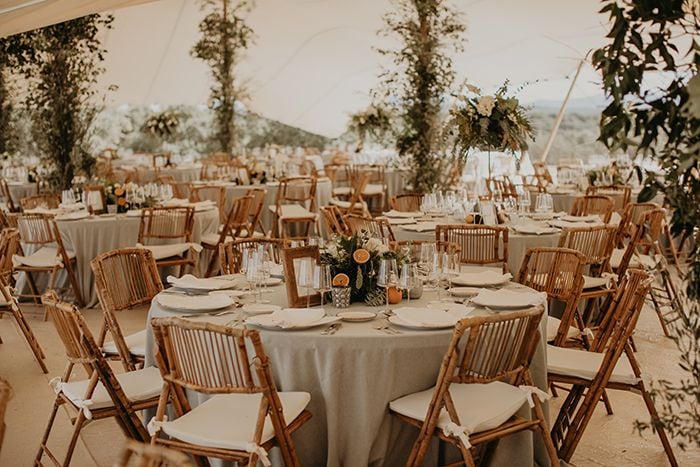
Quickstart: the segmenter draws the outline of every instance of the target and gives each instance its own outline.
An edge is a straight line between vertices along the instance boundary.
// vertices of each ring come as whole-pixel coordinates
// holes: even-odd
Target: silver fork
[[[333,324],[332,324],[321,332],[322,335],[332,335],[336,333],[340,327],[342,325],[339,323],[335,323]]]

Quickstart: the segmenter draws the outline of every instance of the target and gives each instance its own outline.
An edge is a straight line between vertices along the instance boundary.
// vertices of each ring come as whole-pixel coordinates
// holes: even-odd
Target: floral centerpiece
[[[351,288],[351,301],[363,301],[371,305],[378,305],[384,300],[385,292],[377,286],[376,276],[381,259],[395,259],[399,268],[405,259],[400,254],[390,249],[377,238],[370,237],[366,230],[352,236],[335,236],[321,251],[321,262],[330,266],[335,285],[347,286]]]
[[[473,148],[489,152],[489,178],[491,173],[490,151],[498,151],[515,153],[527,150],[528,146],[527,141],[534,138],[534,133],[526,111],[517,98],[508,95],[508,80],[492,95],[482,95],[481,90],[470,84],[465,84],[466,92],[457,97],[458,101],[450,111],[451,118],[448,123],[454,137],[454,146],[461,158],[465,158],[468,151]]]
[[[392,123],[394,117],[389,109],[380,105],[371,105],[366,109],[351,115],[349,126],[349,130],[356,135],[358,142],[356,152],[360,152],[368,135],[376,142],[382,142],[388,134],[390,134],[393,128]]]
[[[141,128],[142,132],[163,141],[167,141],[173,137],[177,131],[180,125],[180,119],[177,113],[172,111],[165,111],[163,112],[152,115],[146,119]]]

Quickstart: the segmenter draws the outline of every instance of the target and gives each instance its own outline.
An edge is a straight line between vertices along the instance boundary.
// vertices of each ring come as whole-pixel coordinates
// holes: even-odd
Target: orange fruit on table
[[[389,288],[388,289],[388,300],[390,304],[397,304],[401,302],[402,298],[402,294],[401,290],[400,290],[395,287],[391,287]]]
[[[332,284],[333,286],[340,287],[345,287],[349,285],[350,283],[350,279],[348,275],[344,273],[338,273],[337,275],[333,277]]]
[[[358,264],[363,264],[370,260],[370,253],[365,249],[361,248],[354,251],[353,256],[354,261]]]

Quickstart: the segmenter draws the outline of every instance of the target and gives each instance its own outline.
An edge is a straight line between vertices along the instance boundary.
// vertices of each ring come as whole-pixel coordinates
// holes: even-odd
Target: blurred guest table
[[[404,465],[418,431],[402,423],[388,413],[389,402],[404,395],[427,389],[435,385],[442,359],[451,339],[453,329],[431,330],[415,330],[388,323],[381,313],[374,320],[367,322],[342,322],[335,334],[324,334],[325,326],[296,330],[272,330],[246,325],[260,330],[264,347],[272,362],[271,370],[279,391],[307,391],[312,395],[308,408],[314,417],[292,436],[302,466],[333,466]],[[533,465],[533,459],[541,465],[547,465],[546,451],[539,437],[526,432],[500,439],[491,465]],[[203,313],[199,316],[191,311],[163,307],[156,296],[151,305],[148,318],[185,316],[189,319],[239,327],[248,314],[242,308],[231,307],[220,312]],[[532,371],[535,382],[541,389],[547,390],[545,353],[545,343],[541,340],[532,363]],[[266,297],[272,305],[287,306],[285,286],[271,287]],[[438,297],[434,291],[424,291],[423,297],[391,307],[426,307]],[[506,282],[501,287],[526,296],[528,301],[541,302],[542,296],[523,286]],[[154,342],[151,327],[147,327],[146,366],[154,365]],[[491,312],[481,308],[467,307],[451,302],[452,306],[463,307],[459,314],[481,315]],[[437,465],[437,450],[434,442],[425,465]],[[362,303],[355,303],[348,309],[354,311],[379,311]],[[197,405],[207,398],[200,394],[190,394],[190,401]],[[324,307],[327,314],[333,315],[340,310],[329,304]],[[280,465],[279,456],[272,450],[274,465]],[[529,416],[529,408],[522,408],[520,415]],[[545,334],[546,311],[540,329]],[[448,304],[440,302],[440,309]],[[377,329],[388,325],[388,330]]]

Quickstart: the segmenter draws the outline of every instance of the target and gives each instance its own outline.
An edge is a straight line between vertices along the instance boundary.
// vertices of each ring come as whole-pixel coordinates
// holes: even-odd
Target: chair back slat
[[[560,237],[558,247],[572,249],[581,252],[584,256],[584,260],[586,265],[590,266],[594,265],[602,270],[609,261],[610,256],[615,245],[617,227],[609,225],[602,225],[598,226],[575,228],[566,228],[562,230]]]
[[[599,215],[604,223],[608,223],[611,218],[614,206],[613,200],[609,196],[595,195],[585,195],[576,198],[572,207],[570,214],[576,216]]]
[[[631,194],[632,190],[631,186],[625,185],[608,185],[606,186],[588,186],[586,193],[588,195],[603,195],[609,197],[613,202],[613,210],[619,212],[624,211],[631,200]]]
[[[372,237],[386,239],[393,242],[395,239],[394,233],[389,222],[385,219],[378,219],[355,214],[349,214],[344,216],[344,220],[351,234],[358,234],[364,230]]]
[[[157,207],[155,208],[147,208],[142,210],[138,241],[143,244],[148,241],[154,239],[180,239],[185,242],[190,242],[194,223],[194,207]]]
[[[338,206],[332,205],[320,207],[320,210],[329,233],[333,235],[344,235],[349,231],[349,227],[344,219],[343,214]]]
[[[526,254],[517,277],[517,282],[539,291],[546,292],[550,300],[555,299],[568,302],[578,295],[583,285],[583,268],[585,264],[585,258],[583,254],[575,250],[564,248],[550,248],[542,247],[527,250]]]
[[[421,198],[425,195],[421,193],[407,193],[402,195],[393,196],[390,201],[391,208],[396,211],[405,212],[416,212],[420,211]]]
[[[10,283],[13,270],[12,256],[18,253],[20,245],[19,238],[19,230],[11,228],[5,228],[0,234],[0,278],[6,283]]]
[[[189,198],[190,202],[197,202],[210,201],[214,202],[219,211],[220,223],[226,222],[226,213],[225,209],[226,201],[226,188],[220,185],[198,185],[190,184],[189,189]]]
[[[289,177],[281,180],[278,192],[277,204],[297,204],[302,206],[312,212],[315,212],[316,206],[316,199],[317,181],[316,177],[300,176],[298,177]]]
[[[27,210],[39,208],[52,209],[57,209],[60,204],[60,200],[58,196],[54,194],[40,194],[36,195],[27,197],[21,199],[20,202],[22,210]]]
[[[246,196],[251,196],[251,201],[248,213],[248,220],[250,227],[249,235],[252,236],[255,229],[259,224],[262,228],[262,233],[266,233],[264,227],[260,221],[261,215],[265,205],[266,192],[264,188],[251,188],[246,192]]]
[[[220,239],[221,244],[227,235],[233,238],[240,237],[243,230],[246,230],[247,235],[252,235],[252,230],[248,221],[250,206],[254,197],[246,195],[233,200],[232,206],[225,220]]]
[[[219,257],[221,270],[223,274],[236,274],[241,272],[242,258],[243,251],[247,249],[254,249],[263,248],[269,255],[271,261],[277,263],[281,262],[280,249],[282,245],[282,240],[276,239],[252,237],[225,242],[219,246]]]
[[[54,243],[56,240],[54,235],[54,231],[52,227],[53,217],[45,214],[21,214],[17,216],[17,225],[20,237],[22,243],[27,244],[42,245]]]
[[[460,262],[464,264],[485,265],[503,263],[503,272],[507,272],[508,244],[508,227],[498,226],[472,225],[456,224],[458,225],[437,225],[436,230],[436,240],[448,242],[458,245],[460,250]]]

